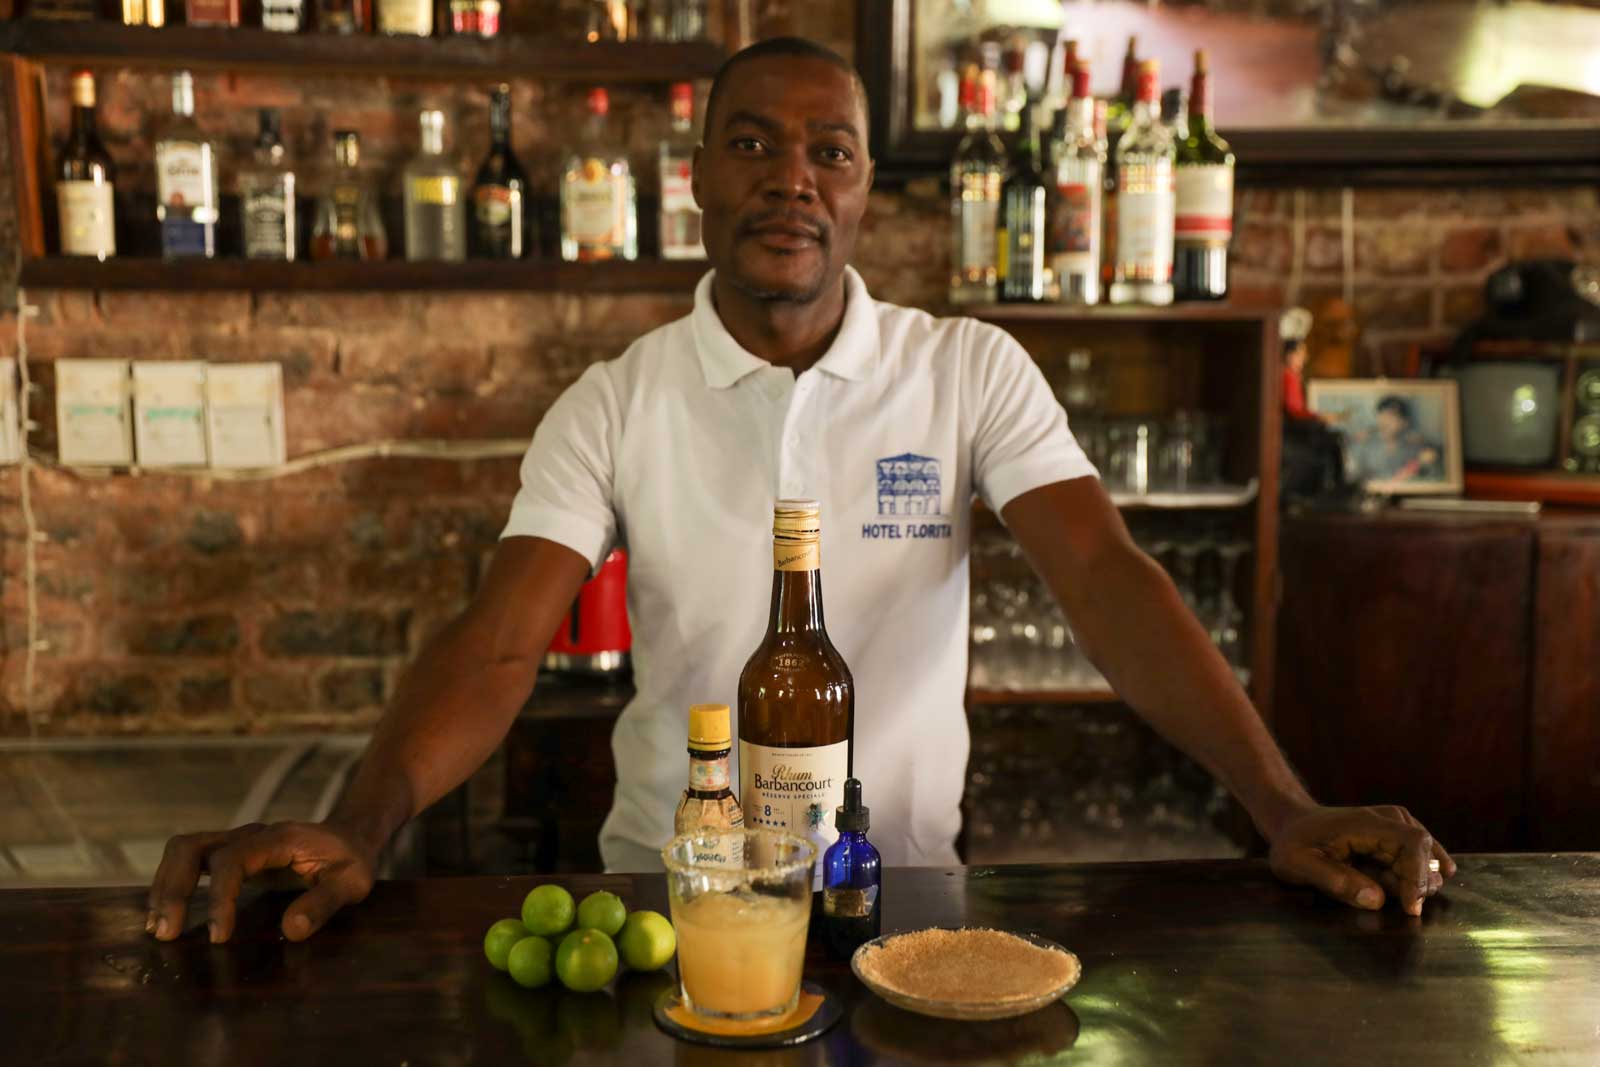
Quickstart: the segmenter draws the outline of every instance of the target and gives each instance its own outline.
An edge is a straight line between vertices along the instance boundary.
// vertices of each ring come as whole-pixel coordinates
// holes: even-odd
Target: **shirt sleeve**
[[[515,536],[541,537],[563,545],[587,558],[593,571],[604,559],[617,539],[617,523],[613,504],[614,452],[619,430],[620,410],[613,384],[604,365],[592,366],[556,400],[537,428],[521,464],[521,485],[500,538]]]
[[[1038,366],[1017,341],[1000,328],[971,321],[967,346],[969,395],[976,397],[972,444],[972,469],[975,489],[996,514],[1019,495],[1050,483],[1099,475],[1069,429],[1066,413],[1057,401]]]

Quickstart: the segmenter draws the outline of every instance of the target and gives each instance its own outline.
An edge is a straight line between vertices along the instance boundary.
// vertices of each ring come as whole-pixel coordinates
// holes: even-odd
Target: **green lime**
[[[614,939],[623,926],[627,916],[626,908],[618,895],[605,891],[597,891],[584,898],[577,908],[577,926],[581,929],[592,929],[601,931]]]
[[[673,957],[676,947],[676,935],[672,924],[657,911],[641,910],[628,915],[617,940],[622,959],[630,969],[637,971],[652,971],[664,967]]]
[[[487,932],[484,939],[484,950],[489,963],[495,968],[502,971],[507,970],[507,958],[512,946],[518,941],[529,936],[529,932],[519,919],[503,919],[494,923]]]
[[[524,900],[521,916],[523,923],[530,933],[546,937],[557,937],[569,929],[574,922],[575,908],[573,898],[567,890],[557,885],[547,884],[533,889]]]
[[[555,952],[556,972],[562,984],[575,992],[592,992],[600,989],[608,983],[616,973],[618,962],[617,950],[610,937],[601,931],[580,929],[567,934]]]
[[[553,952],[550,942],[542,937],[528,936],[518,941],[509,951],[507,965],[508,971],[514,981],[527,988],[537,988],[549,984],[552,974],[551,964]]]

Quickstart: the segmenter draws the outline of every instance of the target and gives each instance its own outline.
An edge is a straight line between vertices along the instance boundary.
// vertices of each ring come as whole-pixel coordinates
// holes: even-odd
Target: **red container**
[[[631,632],[627,618],[626,597],[627,556],[623,549],[615,549],[608,556],[595,576],[583,585],[575,602],[551,644],[544,660],[545,667],[553,670],[599,676],[619,674],[628,668],[631,645]]]

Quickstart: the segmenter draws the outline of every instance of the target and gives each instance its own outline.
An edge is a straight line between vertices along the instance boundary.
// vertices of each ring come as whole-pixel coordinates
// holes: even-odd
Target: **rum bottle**
[[[56,168],[56,191],[59,219],[60,253],[69,256],[90,256],[103,260],[115,255],[114,197],[115,167],[97,132],[94,74],[83,69],[71,75],[72,114],[71,131]]]
[[[637,258],[637,229],[635,188],[629,161],[624,148],[613,141],[608,132],[609,94],[599,87],[590,91],[587,101],[589,116],[580,143],[568,158],[561,183],[561,251],[563,260],[583,262]]]
[[[814,842],[819,859],[836,839],[835,816],[844,799],[844,784],[850,773],[853,720],[853,682],[850,671],[828,637],[824,621],[820,567],[820,506],[813,500],[779,500],[774,511],[774,572],[767,632],[741,671],[738,696],[740,781],[746,825],[781,830]]]
[[[679,835],[700,831],[734,831],[744,828],[744,813],[731,787],[730,760],[731,753],[730,710],[726,704],[696,704],[689,708],[688,752],[690,761],[688,785],[674,815],[674,834]],[[742,849],[739,856],[714,857],[730,865],[742,859]]]
[[[976,67],[969,67],[961,83],[961,101],[966,113],[967,132],[959,144],[951,167],[952,273],[949,298],[953,305],[993,301],[997,277],[997,228],[1001,189],[1006,173],[1006,152],[993,127],[994,75],[992,71],[979,72]]]
[[[1175,148],[1171,130],[1161,120],[1159,110],[1158,65],[1154,59],[1141,63],[1138,95],[1129,126],[1118,142],[1114,153],[1118,192],[1115,275],[1110,294],[1112,303],[1170,304],[1173,298],[1172,266],[1175,199],[1174,180]]]

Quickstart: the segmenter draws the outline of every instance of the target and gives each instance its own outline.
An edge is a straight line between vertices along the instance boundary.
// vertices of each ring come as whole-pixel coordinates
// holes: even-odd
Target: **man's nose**
[[[804,147],[791,149],[774,153],[763,181],[762,192],[765,199],[777,201],[796,201],[809,204],[816,200],[817,194],[815,170]]]

